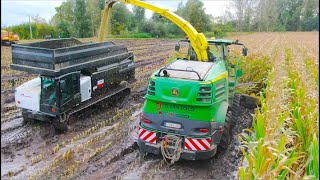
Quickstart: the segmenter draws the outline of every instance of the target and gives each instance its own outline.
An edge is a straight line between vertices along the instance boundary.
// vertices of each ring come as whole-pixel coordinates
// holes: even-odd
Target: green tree
[[[74,0],[68,0],[64,2],[60,5],[61,6],[55,8],[56,12],[56,13],[51,20],[50,23],[52,25],[56,28],[58,32],[60,37],[65,38],[71,37],[72,36],[76,36],[75,33],[75,28],[74,24],[75,20],[75,14],[74,10],[75,2]]]
[[[280,11],[279,17],[281,24],[283,24],[284,25],[286,30],[289,31],[296,31],[300,29],[301,24],[301,20],[300,18],[302,14],[303,0],[282,0],[284,1],[279,1],[279,13]]]
[[[113,7],[111,13],[110,20],[111,30],[111,34],[116,35],[123,33],[128,30],[128,27],[133,15],[132,14],[128,9],[125,4],[121,3],[116,3]]]
[[[98,32],[101,19],[101,10],[99,6],[99,1],[95,0],[87,0],[88,6],[87,5],[88,11],[88,13],[90,17],[90,23],[92,32],[92,36],[96,36]]]
[[[75,28],[75,35],[80,38],[90,37],[92,34],[91,35],[92,30],[91,29],[90,18],[87,12],[86,5],[86,1],[84,0],[76,0],[75,7],[75,20],[74,24]]]
[[[141,21],[145,19],[145,9],[141,7],[137,6],[134,6],[133,9],[133,15],[137,22],[138,23]]]
[[[188,0],[184,6],[181,2],[178,6],[176,13],[192,24],[198,32],[210,31],[211,29],[211,23],[210,16],[205,13],[204,3],[199,0]]]

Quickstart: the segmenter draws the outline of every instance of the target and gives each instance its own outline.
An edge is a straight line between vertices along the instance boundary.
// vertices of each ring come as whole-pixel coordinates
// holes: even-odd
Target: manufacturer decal
[[[100,88],[104,87],[104,79],[100,79],[102,80],[98,80],[97,83],[98,88]]]
[[[180,105],[174,104],[164,104],[164,107],[168,109],[168,108],[176,110],[192,111],[196,110],[193,108],[195,107],[189,106]]]
[[[179,94],[179,90],[175,88],[173,88],[172,91],[172,95],[174,96],[178,96]]]
[[[157,107],[156,108],[158,111],[161,110],[162,107],[162,103],[161,102],[157,102]]]
[[[33,98],[32,97],[24,94],[21,94],[21,96],[29,98]]]

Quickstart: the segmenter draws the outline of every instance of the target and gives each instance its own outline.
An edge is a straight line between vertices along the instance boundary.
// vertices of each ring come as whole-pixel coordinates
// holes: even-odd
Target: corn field
[[[253,124],[251,129],[247,129],[238,136],[242,142],[241,148],[244,158],[242,163],[239,168],[239,179],[319,179],[319,145],[318,141],[319,137],[319,62],[319,33],[316,32],[312,33],[287,33],[265,33],[257,35],[242,36],[236,37],[247,44],[251,54],[241,62],[244,73],[244,77],[240,80],[243,82],[258,82],[260,91],[256,95],[260,97],[261,106],[255,110]],[[255,92],[249,89],[248,93]]]

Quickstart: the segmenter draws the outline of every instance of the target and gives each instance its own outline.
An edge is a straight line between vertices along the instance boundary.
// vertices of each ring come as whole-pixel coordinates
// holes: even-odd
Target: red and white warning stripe
[[[200,151],[203,150],[209,150],[211,145],[211,138],[196,138],[198,139],[190,138],[185,138],[185,144],[184,142],[185,149],[190,150]]]
[[[146,129],[139,128],[139,138],[143,140],[144,141],[151,143],[156,144],[156,134],[155,132],[144,130]]]

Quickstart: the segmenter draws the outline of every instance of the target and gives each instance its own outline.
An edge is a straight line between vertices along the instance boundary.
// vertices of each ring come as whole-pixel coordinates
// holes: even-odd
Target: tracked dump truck
[[[243,55],[247,55],[247,48],[241,43],[228,40],[207,40],[203,33],[198,33],[194,27],[187,21],[170,11],[139,0],[107,0],[106,2],[101,24],[100,38],[104,37],[105,29],[112,6],[115,2],[121,2],[134,5],[148,9],[170,20],[183,30],[189,38],[186,40],[182,40],[176,45],[175,49],[179,51],[181,42],[189,43],[189,49],[186,57],[178,58],[169,64],[158,70],[151,75],[149,84],[147,89],[146,98],[142,111],[138,131],[138,144],[141,152],[144,153],[162,154],[165,160],[169,163],[173,163],[180,158],[192,160],[207,159],[215,155],[218,149],[225,150],[230,140],[232,126],[236,123],[238,117],[237,110],[239,99],[234,93],[235,88],[238,78],[243,74],[239,67],[239,60],[233,64],[229,61],[228,46],[233,45],[239,45],[243,46]]]
[[[31,43],[26,44],[12,45],[12,61],[11,68],[15,70],[23,71],[34,74],[39,74],[40,76],[17,87],[15,91],[15,100],[16,106],[22,108],[22,115],[25,121],[37,120],[49,122],[53,123],[56,129],[64,131],[68,129],[65,122],[70,115],[105,99],[115,97],[119,99],[126,97],[130,94],[130,88],[121,82],[134,80],[135,65],[133,53],[128,51],[125,45],[116,45],[111,42],[87,43],[85,44],[74,38],[67,39],[57,39]]]

